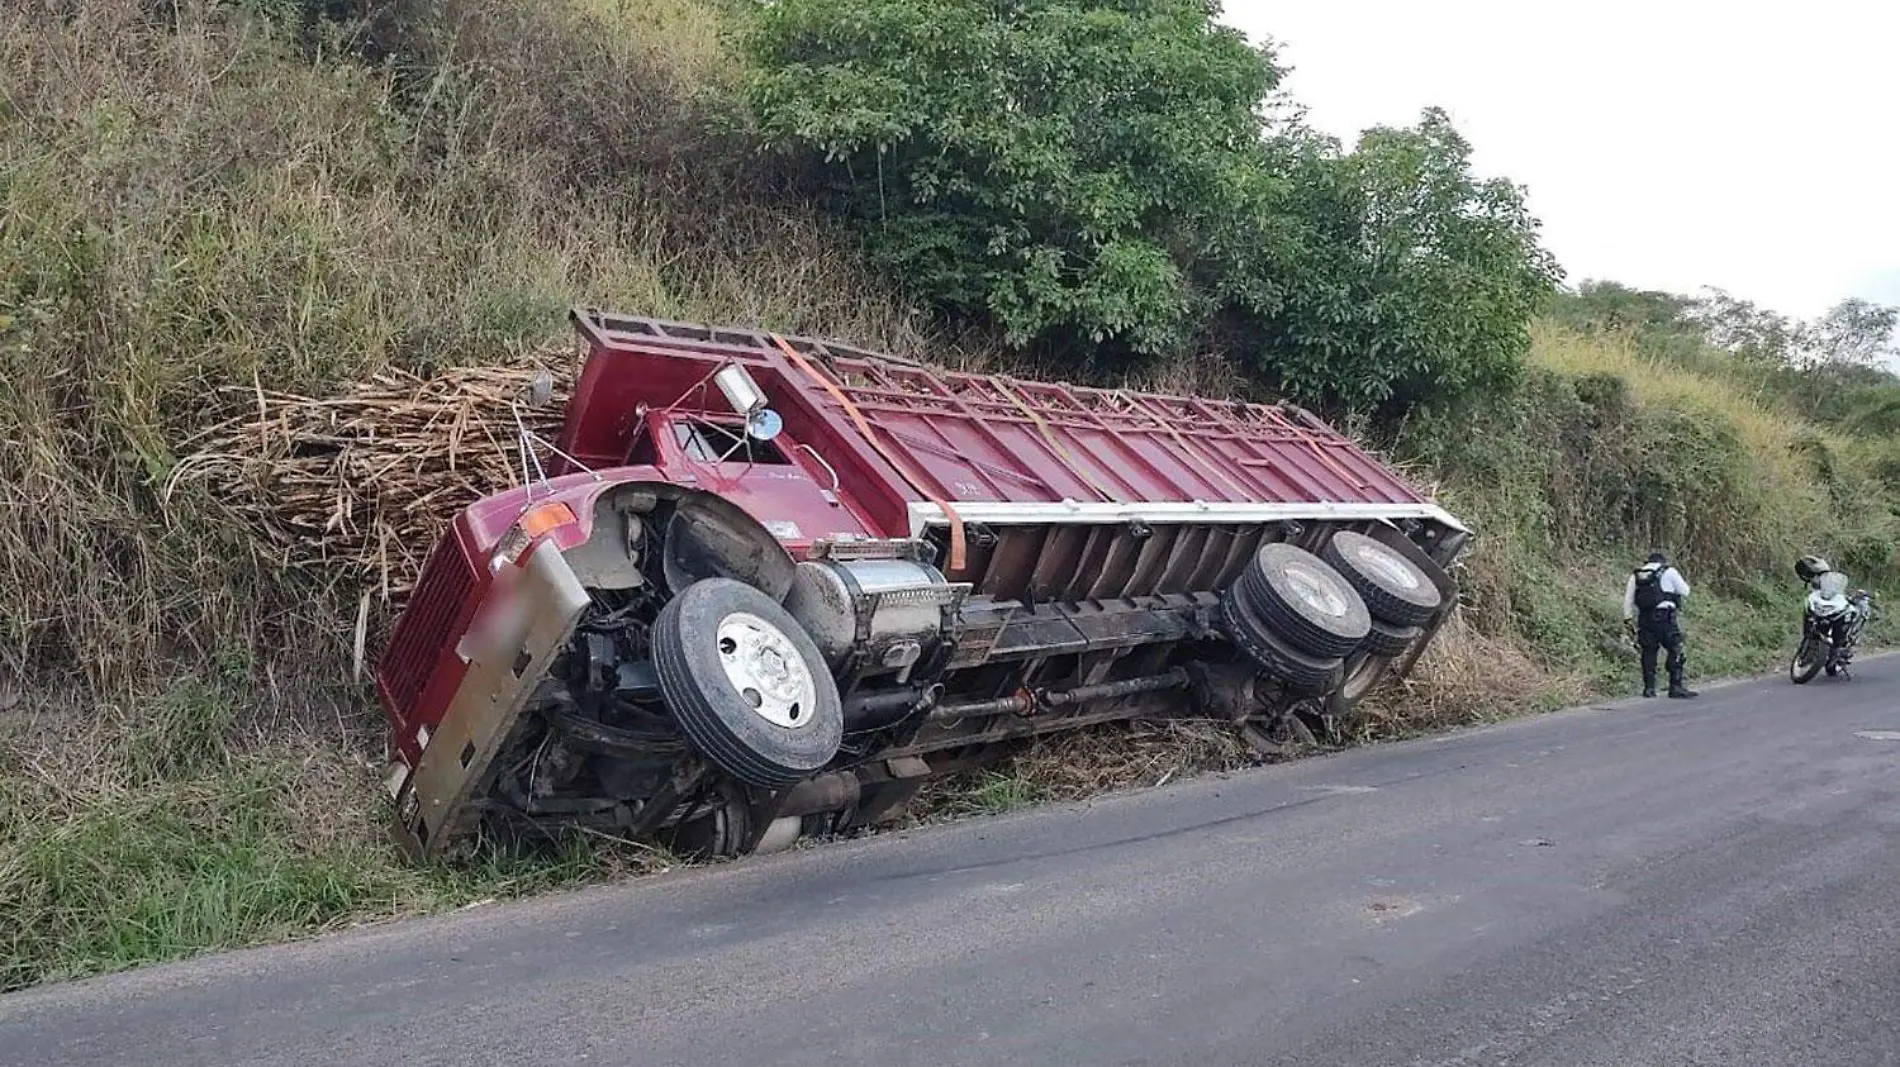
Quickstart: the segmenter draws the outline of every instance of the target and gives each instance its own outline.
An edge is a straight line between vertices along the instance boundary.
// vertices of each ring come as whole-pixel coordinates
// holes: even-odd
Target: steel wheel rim
[[[1325,576],[1307,567],[1295,565],[1285,567],[1284,574],[1295,595],[1308,606],[1333,619],[1345,618],[1349,609],[1347,601]]]
[[[750,613],[736,612],[721,620],[715,633],[720,664],[729,683],[752,712],[773,725],[788,729],[802,729],[815,721],[816,687],[811,671],[788,637],[774,625]]]
[[[1378,546],[1364,545],[1357,554],[1360,563],[1368,569],[1376,572],[1399,588],[1414,592],[1422,586],[1415,569],[1395,555]]]

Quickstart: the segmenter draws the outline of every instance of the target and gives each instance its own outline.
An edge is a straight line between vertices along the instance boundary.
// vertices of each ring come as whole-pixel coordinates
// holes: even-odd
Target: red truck
[[[375,671],[394,734],[390,780],[403,844],[416,857],[463,853],[474,841],[584,828],[716,855],[741,855],[895,819],[926,781],[1000,759],[1027,737],[1116,720],[1188,718],[1230,721],[1261,741],[1289,716],[1342,713],[1386,676],[1407,673],[1457,601],[1448,570],[1470,535],[1457,519],[1321,421],[1299,409],[954,373],[834,343],[576,309],[572,319],[588,349],[557,442],[537,451],[524,432],[524,463],[539,474],[464,509],[434,547]]]

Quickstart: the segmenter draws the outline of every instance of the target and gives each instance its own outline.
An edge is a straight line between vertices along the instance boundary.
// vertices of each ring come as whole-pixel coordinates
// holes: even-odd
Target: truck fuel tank
[[[799,563],[784,606],[812,637],[827,662],[836,670],[857,652],[857,672],[866,677],[897,671],[900,682],[907,680],[909,669],[945,636],[945,608],[958,602],[967,587],[947,583],[941,571],[927,564],[900,559],[816,560]]]

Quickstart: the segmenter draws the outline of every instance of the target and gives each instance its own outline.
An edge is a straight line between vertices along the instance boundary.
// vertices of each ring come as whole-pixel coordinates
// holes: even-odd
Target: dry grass
[[[1735,381],[1712,378],[1644,355],[1631,338],[1612,335],[1585,335],[1547,322],[1533,325],[1531,357],[1533,364],[1575,376],[1610,373],[1626,382],[1637,400],[1655,405],[1690,410],[1722,418],[1736,427],[1747,446],[1766,458],[1785,451],[1787,442],[1794,436],[1817,431],[1794,420],[1765,397],[1753,396],[1738,388]]]
[[[1516,638],[1489,636],[1475,628],[1462,610],[1453,614],[1408,678],[1383,687],[1357,709],[1344,731],[1355,741],[1392,740],[1431,731],[1491,722],[1581,701],[1589,695],[1584,680],[1555,671],[1539,663]]]
[[[1611,336],[1586,336],[1548,324],[1538,324],[1533,331],[1532,363],[1573,376],[1611,375],[1625,383],[1635,401],[1655,408],[1682,412],[1732,428],[1751,459],[1753,472],[1764,497],[1778,502],[1775,513],[1789,513],[1788,523],[1807,522],[1811,529],[1824,520],[1828,504],[1824,487],[1817,484],[1812,467],[1793,446],[1797,440],[1813,440],[1837,451],[1845,450],[1847,442],[1791,417],[1765,398],[1748,395],[1731,380],[1720,380],[1652,359],[1641,353],[1630,339]]]
[[[1130,789],[1151,788],[1205,774],[1232,771],[1264,762],[1233,727],[1221,723],[1114,723],[1035,739],[1004,763],[933,783],[917,800],[907,816],[912,824],[985,815],[1041,804],[1074,801]],[[1441,730],[1493,722],[1582,701],[1589,693],[1584,680],[1542,667],[1517,640],[1480,634],[1459,611],[1449,620],[1409,678],[1386,683],[1320,741],[1322,747],[1403,739]]]
[[[396,75],[334,62],[314,67],[234,7],[184,4],[177,18],[153,22],[140,0],[27,0],[0,10],[0,334],[0,614],[0,668],[70,679],[113,693],[155,692],[180,666],[209,662],[232,644],[346,662],[349,640],[307,640],[350,631],[356,591],[314,598],[283,583],[280,549],[231,524],[209,492],[163,490],[198,435],[227,416],[230,388],[327,401],[348,382],[513,361],[561,336],[570,303],[593,303],[668,317],[837,334],[911,353],[924,347],[908,309],[885,297],[811,217],[754,197],[744,158],[698,130],[704,105],[682,80],[717,62],[717,18],[696,2],[580,8],[522,2],[429,4],[430,17],[406,27],[408,49]],[[630,48],[612,14],[700,45]]]
[[[638,55],[646,64],[663,71],[674,84],[687,87],[731,87],[743,69],[728,41],[728,21],[702,0],[572,0],[575,11],[605,28],[604,43],[620,55]]]
[[[1032,739],[1019,753],[997,765],[935,781],[914,801],[905,818],[912,824],[993,814],[1041,804],[1080,800],[1116,791],[1157,786],[1214,771],[1233,770],[1259,761],[1233,727],[1203,723],[1115,723]]]

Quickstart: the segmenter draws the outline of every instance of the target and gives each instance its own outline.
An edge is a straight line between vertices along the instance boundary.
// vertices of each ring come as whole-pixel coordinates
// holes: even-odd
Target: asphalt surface
[[[1188,783],[1079,805],[822,848],[0,997],[0,1064],[356,1064],[901,1065],[1018,1064],[1597,1065],[1900,1064],[1900,658],[1865,661],[1853,682],[1754,682],[1707,692],[1699,702],[1634,701]]]

